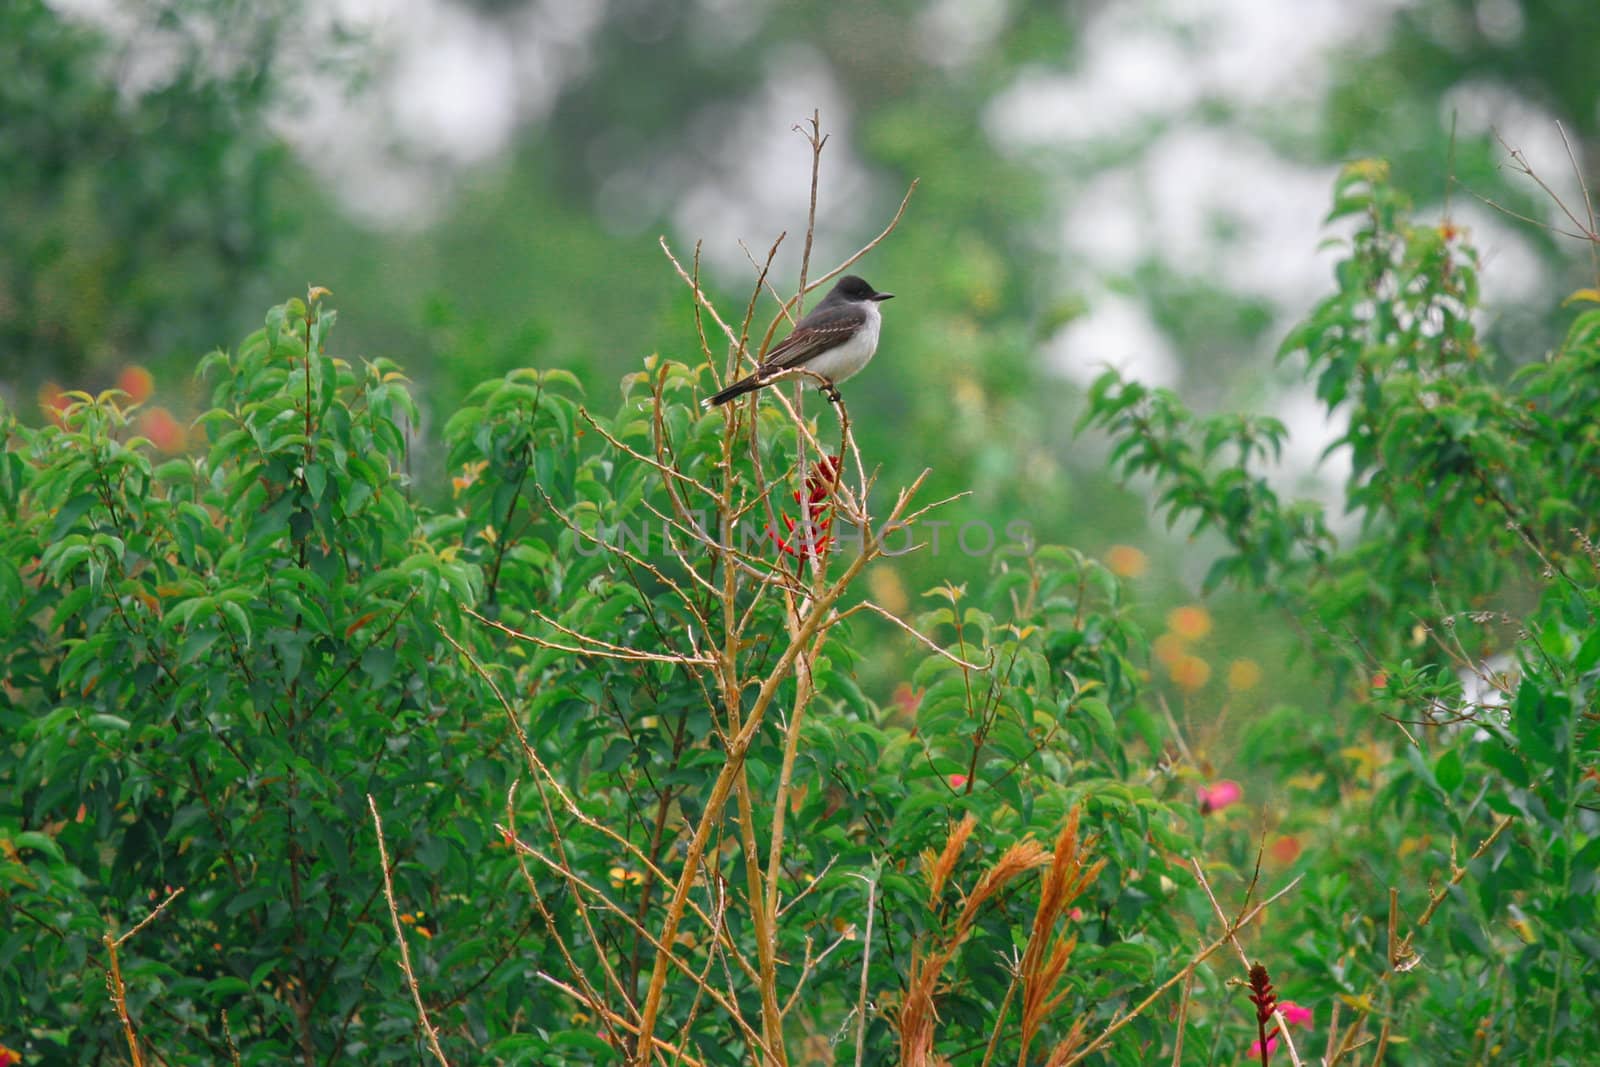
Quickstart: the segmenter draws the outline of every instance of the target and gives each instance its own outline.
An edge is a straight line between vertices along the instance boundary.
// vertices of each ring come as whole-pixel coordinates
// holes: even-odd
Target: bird
[[[737,380],[702,402],[704,408],[720,406],[735,398],[768,385],[782,373],[799,367],[819,375],[828,382],[823,388],[833,402],[839,400],[835,385],[858,372],[872,359],[878,345],[882,318],[878,304],[893,297],[893,293],[879,292],[858,275],[842,276],[825,298],[803,317],[786,337],[771,349],[753,374]]]

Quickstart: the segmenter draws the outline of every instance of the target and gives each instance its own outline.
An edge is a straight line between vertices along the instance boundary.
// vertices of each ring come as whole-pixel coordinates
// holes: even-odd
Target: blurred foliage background
[[[784,231],[779,288],[795,284],[808,189],[808,147],[792,127],[819,108],[826,132],[815,265],[828,267],[878,232],[913,178],[921,180],[901,227],[858,270],[894,293],[880,359],[847,390],[864,448],[890,490],[930,466],[934,494],[968,492],[951,526],[1028,522],[1037,540],[1077,545],[1145,584],[1146,627],[1166,640],[1152,670],[1197,718],[1261,702],[1293,676],[1251,601],[1199,588],[1218,546],[1163,527],[1140,488],[1112,480],[1101,437],[1074,434],[1084,386],[1108,364],[1182,393],[1201,410],[1235,407],[1278,415],[1291,429],[1281,483],[1327,498],[1348,467],[1318,454],[1336,436],[1305,390],[1275,370],[1270,353],[1330,282],[1319,219],[1339,160],[1370,155],[1392,159],[1396,184],[1435,215],[1448,211],[1483,247],[1490,336],[1556,337],[1555,303],[1595,268],[1547,226],[1569,224],[1540,189],[1505,163],[1517,147],[1568,205],[1582,203],[1574,173],[1597,174],[1600,12],[1592,3],[1432,0],[1276,5],[1263,0],[1105,4],[938,0],[798,5],[707,0],[427,0],[402,6],[220,0],[18,0],[0,10],[0,386],[23,411],[73,388],[151,391],[145,432],[176,449],[198,398],[190,371],[202,352],[250,330],[263,304],[312,282],[334,290],[356,350],[395,359],[420,381],[422,492],[441,499],[449,488],[436,429],[475,383],[518,366],[571,368],[598,397],[652,353],[694,358],[691,302],[656,246],[661,234],[685,257],[702,238],[707,279],[729,309],[743,308],[753,274],[740,240],[758,256]],[[931,586],[983,573],[990,561],[949,538],[871,575],[880,602],[906,608]],[[859,674],[880,700],[902,679],[907,639],[887,630]]]

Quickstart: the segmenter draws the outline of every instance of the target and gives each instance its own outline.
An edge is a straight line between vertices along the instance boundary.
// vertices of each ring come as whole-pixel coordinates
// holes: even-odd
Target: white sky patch
[[[1258,357],[1263,375],[1271,373],[1270,352],[1287,328],[1332,290],[1332,268],[1345,249],[1321,247],[1327,238],[1352,234],[1354,220],[1324,226],[1338,167],[1291,160],[1251,133],[1252,115],[1282,113],[1286,102],[1302,101],[1313,110],[1331,84],[1333,58],[1379,38],[1401,0],[1303,0],[1292,5],[1244,0],[1154,0],[1138,5],[1107,5],[1089,18],[1075,68],[1026,68],[992,101],[984,119],[991,139],[1003,151],[1029,155],[1072,176],[1061,187],[1060,263],[1066,285],[1089,293],[1090,312],[1052,340],[1045,354],[1050,365],[1078,384],[1090,383],[1107,362],[1152,385],[1171,385],[1179,376],[1181,339],[1163,336],[1141,299],[1103,290],[1102,278],[1128,278],[1143,262],[1158,262],[1177,273],[1268,302],[1277,318]],[[1443,106],[1456,112],[1467,136],[1498,129],[1571,207],[1583,202],[1553,117],[1500,85],[1474,83],[1454,89]],[[1309,385],[1293,384],[1275,394],[1268,408],[1290,428],[1283,459],[1269,475],[1290,496],[1308,493],[1337,505],[1350,472],[1348,452],[1322,453],[1346,428],[1343,412],[1327,413]],[[1482,255],[1480,281],[1485,305],[1506,307],[1537,298],[1549,281],[1540,256],[1521,225],[1463,194],[1455,197],[1451,211]],[[1475,17],[1501,34],[1520,33],[1519,12],[1509,0],[1481,0]],[[1104,170],[1084,176],[1069,160],[1120,145],[1139,148]],[[1202,118],[1206,103],[1226,103],[1235,117],[1225,120]],[[1564,222],[1559,207],[1549,204],[1547,221]],[[1329,515],[1342,528],[1355,519]]]
[[[1327,232],[1322,225],[1337,167],[1291,161],[1248,132],[1248,116],[1226,125],[1204,125],[1198,114],[1205,101],[1225,101],[1244,115],[1296,99],[1317,100],[1327,90],[1330,57],[1336,49],[1378,36],[1397,0],[1307,0],[1291,5],[1245,0],[1156,0],[1138,5],[1108,5],[1087,19],[1078,67],[1068,71],[1028,68],[992,101],[984,118],[991,138],[1001,150],[1054,153],[1124,143],[1163,129],[1132,159],[1062,190],[1062,264],[1066,284],[1092,288],[1104,276],[1125,276],[1144,261],[1162,262],[1181,275],[1200,277],[1273,304],[1283,324],[1304,313],[1327,289],[1333,253],[1318,249]],[[1156,327],[1134,301],[1106,320],[1139,326],[1122,347],[1146,346]]]
[[[479,163],[496,153],[509,139],[518,117],[514,55],[507,36],[460,8],[437,7],[413,30],[430,42],[428,47],[405,47],[399,56],[388,88],[389,106],[397,128],[405,132],[407,140],[462,164]]]
[[[754,270],[737,242],[744,240],[759,261],[781,231],[788,231],[770,276],[780,292],[793,285],[804,243],[809,204],[812,151],[807,138],[793,128],[819,110],[828,140],[822,159],[812,277],[855,250],[846,243],[866,225],[865,209],[872,204],[870,177],[851,148],[850,110],[824,60],[810,49],[796,47],[776,57],[767,80],[742,106],[717,109],[702,116],[687,141],[697,165],[697,180],[680,195],[672,214],[674,228],[683,240],[704,240],[703,259],[722,274],[754,279]]]
[[[350,71],[328,63],[296,70],[289,79],[295,99],[273,117],[276,130],[332,189],[350,214],[369,223],[404,229],[423,229],[447,207],[449,189],[466,168],[490,161],[505,149],[523,126],[547,118],[562,87],[587,68],[589,43],[606,5],[544,0],[503,19],[489,18],[448,0],[415,0],[401,7],[375,0],[336,0],[325,7],[310,9],[303,34],[321,40],[337,24],[357,35],[359,59],[371,64],[371,85],[359,91],[346,82]]]
[[[1097,173],[1083,186],[1068,193],[1062,232],[1066,258],[1070,261],[1074,252],[1082,258],[1077,261],[1084,272],[1093,274],[1126,275],[1136,267],[1149,249],[1154,229],[1141,187],[1144,180],[1142,169],[1137,163]]]
[[[1091,299],[1090,312],[1070,322],[1046,344],[1044,353],[1048,364],[1070,380],[1086,388],[1109,367],[1117,369],[1125,376],[1156,387],[1176,385],[1180,374],[1180,364],[1168,338],[1150,322],[1141,305],[1131,299],[1113,294]]]
[[[1250,104],[1300,100],[1315,108],[1331,86],[1330,56],[1343,47],[1377,38],[1392,13],[1405,5],[1405,0],[1296,0],[1292,3],[1251,0],[1167,0],[1159,6],[1173,21],[1195,36],[1197,47],[1188,61],[1205,94]]]
[[[932,0],[917,27],[916,44],[921,55],[930,64],[948,69],[955,69],[967,65],[989,48],[1009,17],[1011,5],[1008,0]]]
[[[1281,391],[1275,399],[1274,415],[1284,423],[1289,432],[1280,461],[1266,469],[1267,480],[1283,498],[1292,499],[1310,496],[1328,507],[1327,521],[1335,534],[1341,536],[1355,529],[1360,517],[1343,513],[1344,492],[1353,468],[1349,449],[1341,447],[1325,455],[1327,448],[1348,431],[1348,415],[1342,410],[1328,411],[1310,383],[1297,383]]]
[[[1501,46],[1509,46],[1521,37],[1525,24],[1522,7],[1518,0],[1479,0],[1474,13],[1479,29],[1492,41]]]
[[[1489,307],[1508,307],[1536,300],[1549,291],[1550,281],[1544,261],[1522,229],[1525,224],[1500,214],[1476,201],[1458,199],[1452,204],[1451,213],[1457,225],[1465,227],[1467,241],[1478,249],[1481,261],[1478,279],[1483,304]]]
[[[1015,149],[1046,145],[1064,147],[1126,135],[1139,122],[1187,110],[1197,99],[1198,85],[1188,78],[1174,78],[1172,72],[1186,68],[1186,55],[1169,36],[1143,32],[1086,44],[1080,72],[1067,73],[1035,66],[1023,69],[1011,85],[993,100],[985,113],[985,127],[999,147]]]
[[[1073,167],[1063,188],[1062,261],[1066,284],[1092,286],[1107,275],[1125,274],[1150,256],[1272,302],[1287,321],[1327,290],[1330,254],[1316,252],[1334,170],[1287,161],[1247,132],[1252,112],[1304,99],[1309,115],[1329,84],[1329,55],[1379,38],[1399,0],[1145,0],[1094,8],[1081,25],[1082,42],[1073,68],[1027,67],[991,101],[984,118],[993,143],[1002,150],[1073,152],[1164,131],[1134,158],[1094,175]],[[321,49],[285,47],[279,58],[289,99],[273,117],[275,127],[359,219],[395,227],[420,228],[437,218],[461,172],[496,158],[525,125],[546,119],[562,89],[588,68],[590,46],[609,1],[537,0],[496,19],[451,0],[329,0],[306,10],[291,32]],[[792,126],[819,106],[833,137],[824,158],[816,262],[830,263],[873,221],[864,213],[899,190],[878,190],[850,145],[850,107],[822,56],[805,46],[776,54],[762,88],[696,115],[684,144],[654,152],[646,165],[618,160],[595,192],[606,225],[629,233],[668,213],[682,242],[703,235],[709,264],[720,272],[749,272],[739,238],[760,255],[780,227],[789,230],[779,269],[792,278],[803,238],[810,151]],[[1464,134],[1500,130],[1574,209],[1582,198],[1551,115],[1500,85],[1477,81],[1454,89],[1442,106],[1458,114]],[[97,25],[125,45],[118,67],[127,93],[159,88],[177,67],[182,37],[168,29],[150,27],[115,0],[49,0],[63,14]],[[978,58],[1014,16],[1015,0],[928,0],[909,44],[931,62],[953,69]],[[1493,302],[1526,299],[1545,279],[1532,244],[1463,194],[1454,207],[1485,253],[1484,289]],[[690,10],[707,48],[736,47],[759,30],[776,0],[697,0]],[[1481,0],[1469,17],[1498,39],[1523,32],[1516,0]],[[188,28],[218,68],[247,59],[199,17]],[[1226,102],[1242,116],[1227,127],[1201,125],[1197,113],[1208,100]],[[347,61],[326,52],[337,26],[354,34]],[[366,89],[354,88],[348,75],[358,68],[370,75]],[[1548,221],[1564,221],[1550,203]]]
[[[1246,108],[1302,100],[1311,106],[1322,98],[1330,83],[1329,57],[1344,46],[1378,37],[1390,12],[1404,0],[1297,0],[1293,4],[1258,0],[1151,0],[1138,4],[1105,4],[1083,24],[1078,66],[1068,71],[1035,67],[1022,70],[1010,87],[995,97],[986,116],[987,130],[1000,148],[1065,147],[1129,134],[1139,122],[1187,118],[1200,100],[1217,98]]]
[[[1125,272],[1146,258],[1168,261],[1186,272],[1220,280],[1223,286],[1272,301],[1288,313],[1299,314],[1327,284],[1330,257],[1317,255],[1317,245],[1327,234],[1321,224],[1337,167],[1307,166],[1284,159],[1261,142],[1238,129],[1179,127],[1157,139],[1135,164],[1101,176],[1073,200],[1064,224],[1065,259],[1097,272],[1112,264]]]
[[[704,41],[715,50],[742,47],[758,32],[766,20],[774,0],[698,0],[695,13],[697,31],[693,38]]]

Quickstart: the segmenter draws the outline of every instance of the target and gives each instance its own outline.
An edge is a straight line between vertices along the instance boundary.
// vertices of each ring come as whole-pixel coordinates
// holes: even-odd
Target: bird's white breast
[[[836,383],[845,380],[865,367],[874,354],[878,344],[881,325],[881,313],[877,303],[868,303],[863,310],[866,317],[864,324],[849,340],[814,357],[806,363],[806,367]]]

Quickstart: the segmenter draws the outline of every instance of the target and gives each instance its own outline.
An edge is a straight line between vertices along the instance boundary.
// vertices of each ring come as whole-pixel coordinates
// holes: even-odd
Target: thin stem
[[[375,828],[380,858],[384,892],[400,952],[400,964],[419,1015],[419,1022],[431,1051],[440,1064],[449,1067],[449,1063],[439,1043],[436,1030],[429,1019],[420,994],[420,989],[410,962],[409,950],[393,893],[390,865],[385,843],[381,819],[373,796],[369,793],[367,797]]]
[[[185,891],[183,886],[173,891],[148,915],[127,932],[115,938],[108,932],[101,937],[109,956],[107,976],[108,987],[129,1047],[130,1057],[133,1067],[143,1067],[144,1060],[135,1029],[126,1004],[126,987],[122,976],[118,949],[154,921]]]

